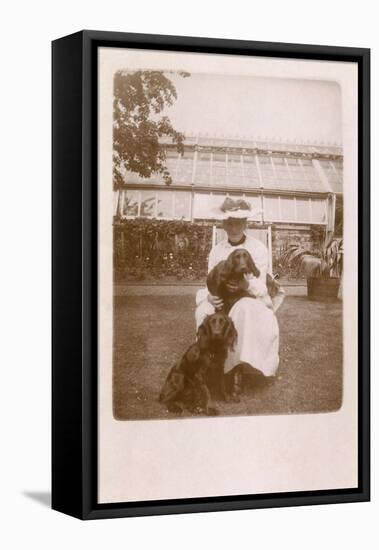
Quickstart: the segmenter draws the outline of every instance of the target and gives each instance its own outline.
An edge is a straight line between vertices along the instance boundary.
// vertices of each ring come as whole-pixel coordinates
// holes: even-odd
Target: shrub
[[[141,280],[148,279],[159,280],[167,277],[185,281],[205,279],[207,272],[207,261],[212,241],[212,228],[208,225],[179,220],[160,220],[139,218],[128,220],[114,220],[114,274],[116,280]]]

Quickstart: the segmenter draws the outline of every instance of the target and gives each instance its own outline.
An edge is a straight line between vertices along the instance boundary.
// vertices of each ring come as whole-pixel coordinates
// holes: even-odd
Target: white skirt
[[[238,334],[238,339],[234,351],[230,351],[225,362],[225,373],[229,372],[233,368],[240,363],[246,363],[262,372],[266,376],[271,376],[275,375],[279,365],[279,330],[276,317],[272,310],[267,307],[260,299],[242,298],[230,310],[229,315],[233,321]]]
[[[229,352],[226,360],[224,369],[226,373],[240,363],[245,363],[259,370],[266,376],[271,376],[275,375],[279,365],[279,329],[276,317],[272,309],[268,308],[263,301],[259,299],[249,298],[242,298],[230,310],[229,315],[233,321],[238,334],[238,340],[234,350]],[[212,314],[214,310],[213,306],[206,300],[200,302],[199,299],[196,314],[197,327],[199,326],[206,315]]]

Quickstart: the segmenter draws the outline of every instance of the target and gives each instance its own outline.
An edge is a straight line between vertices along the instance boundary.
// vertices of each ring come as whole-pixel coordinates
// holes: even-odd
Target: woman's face
[[[228,234],[228,238],[232,241],[236,241],[240,240],[243,236],[246,228],[246,220],[244,219],[229,218],[223,221],[223,227]]]

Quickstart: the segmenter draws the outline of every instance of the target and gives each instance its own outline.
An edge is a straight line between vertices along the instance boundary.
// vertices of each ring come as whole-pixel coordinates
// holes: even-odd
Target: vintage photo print
[[[172,498],[332,488],[356,485],[357,304],[356,133],[357,76],[355,63],[346,63],[109,48],[100,49],[99,58],[99,474],[100,502],[157,498]],[[200,461],[206,461],[195,481],[183,484],[183,471],[197,472]],[[146,474],[153,463],[156,476]]]
[[[337,82],[147,70],[130,71],[126,68],[114,74],[113,166],[114,186],[113,255],[114,298],[113,323],[113,406],[116,419],[168,418],[191,415],[282,414],[336,411],[342,403],[342,356],[343,160],[340,89]]]

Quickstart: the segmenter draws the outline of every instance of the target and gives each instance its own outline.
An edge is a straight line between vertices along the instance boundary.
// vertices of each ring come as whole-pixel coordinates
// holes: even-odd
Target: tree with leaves
[[[173,182],[166,164],[166,155],[165,148],[161,141],[161,137],[170,137],[178,152],[183,153],[184,135],[173,128],[170,119],[166,116],[159,115],[165,108],[171,106],[177,98],[176,88],[170,79],[161,71],[144,71],[140,70],[135,72],[117,71],[114,80],[114,90],[113,149],[113,170],[114,188],[120,188],[125,182],[124,176],[126,171],[132,171],[147,179],[154,173],[161,173],[167,186]],[[189,73],[179,72],[180,77],[188,77]]]

